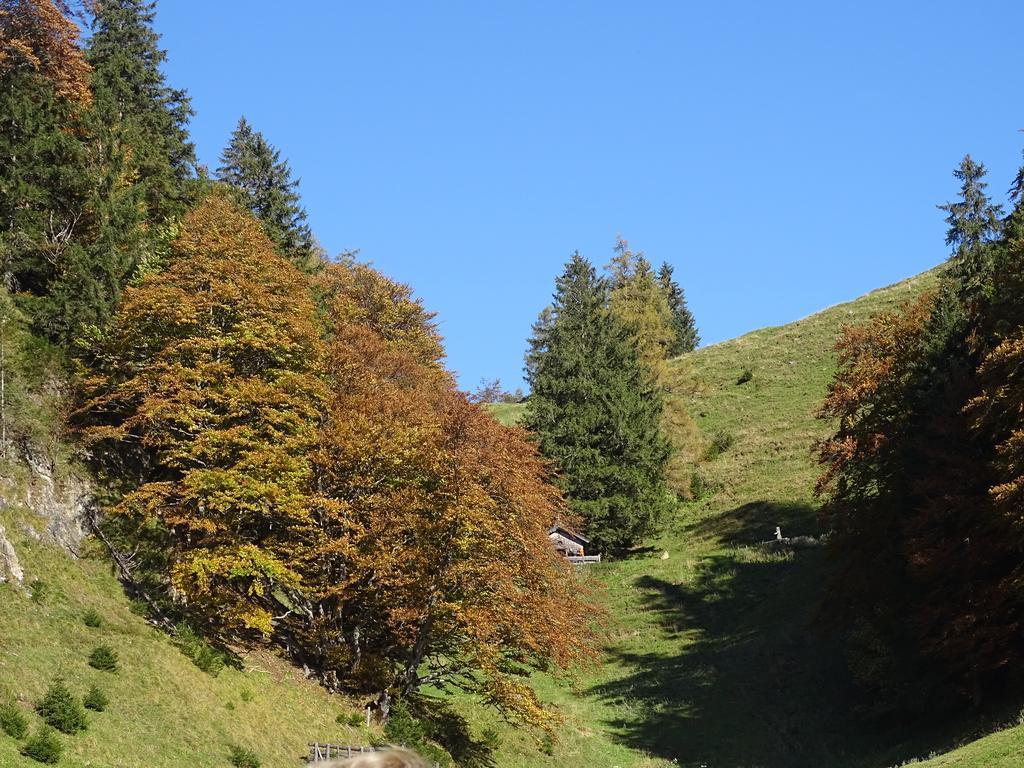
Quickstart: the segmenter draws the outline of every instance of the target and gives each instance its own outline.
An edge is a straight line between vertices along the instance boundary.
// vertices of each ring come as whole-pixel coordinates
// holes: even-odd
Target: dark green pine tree
[[[694,317],[688,306],[683,288],[673,279],[673,267],[666,262],[662,263],[658,276],[659,282],[666,296],[672,317],[672,324],[675,335],[674,343],[667,349],[669,358],[695,350],[700,343],[700,339]]]
[[[85,57],[93,68],[92,84],[96,107],[111,134],[107,141],[125,146],[134,168],[136,182],[143,187],[147,219],[153,224],[182,213],[189,201],[196,163],[194,147],[189,138],[188,123],[193,113],[186,91],[169,87],[160,68],[168,55],[159,45],[159,36],[153,28],[156,3],[148,0],[105,0],[97,4]]]
[[[217,178],[238,190],[243,203],[262,223],[267,234],[280,252],[305,271],[314,271],[320,262],[318,250],[297,191],[299,180],[293,178],[288,162],[280,158],[280,151],[274,147],[242,117],[221,155],[221,165],[217,171]]]
[[[983,180],[987,173],[984,164],[975,162],[968,153],[954,172],[954,177],[961,181],[961,195],[959,200],[938,206],[939,209],[948,212],[946,222],[949,226],[946,237],[946,244],[954,247],[956,254],[961,255],[973,250],[979,245],[990,242],[997,238],[1002,228],[1002,207],[993,203],[985,192],[988,183]]]
[[[1024,164],[1019,169],[1011,185],[1009,192],[1009,196],[1015,207],[1015,210],[1019,210],[1024,204]]]
[[[557,282],[553,304],[536,326],[526,369],[532,390],[525,424],[534,434],[544,455],[558,463],[558,481],[576,513],[585,521],[587,534],[605,554],[622,554],[653,532],[673,501],[664,479],[670,448],[659,427],[663,406],[661,394],[629,342],[629,330],[607,309],[608,289],[591,264],[576,253]]]
[[[46,294],[61,262],[69,251],[79,247],[85,228],[85,201],[89,193],[90,180],[85,172],[86,154],[81,141],[66,127],[76,122],[74,105],[56,96],[51,83],[29,70],[4,68],[0,75],[0,156],[18,161],[0,163],[0,247],[5,275],[10,287],[17,291],[38,296]]]
[[[30,56],[7,55],[0,65],[0,156],[17,159],[14,163],[0,163],[0,251],[6,287],[18,292],[20,302],[30,310],[34,325],[51,337],[70,346],[85,325],[102,324],[116,304],[121,288],[134,263],[141,228],[138,200],[123,180],[129,173],[112,160],[112,147],[96,133],[102,130],[87,86],[87,68],[76,45],[58,44],[74,24],[41,14],[16,16],[22,8],[4,1],[0,21],[0,37],[21,34],[40,48],[35,57],[48,62],[53,80],[37,69]],[[61,73],[79,73],[75,81],[61,80]],[[9,22],[20,21],[12,32]]]

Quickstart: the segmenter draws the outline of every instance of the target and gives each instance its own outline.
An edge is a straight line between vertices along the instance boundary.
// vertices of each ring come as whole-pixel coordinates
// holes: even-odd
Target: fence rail
[[[601,563],[601,555],[600,555],[588,556],[567,556],[569,561],[574,564],[582,564]]]
[[[309,748],[309,753],[308,762],[312,763],[329,760],[348,758],[359,754],[378,751],[378,748],[371,746],[340,745],[327,743],[312,742],[308,744]]]
[[[323,761],[346,759],[360,754],[380,751],[388,747],[382,747],[359,745],[344,745],[316,742],[308,743],[309,750],[308,763],[313,764]],[[431,768],[439,768],[438,763],[430,763]]]

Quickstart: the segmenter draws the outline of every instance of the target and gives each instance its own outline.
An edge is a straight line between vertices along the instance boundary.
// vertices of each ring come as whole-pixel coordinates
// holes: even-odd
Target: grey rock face
[[[35,454],[30,450],[23,450],[22,456],[31,473],[31,479],[26,488],[22,503],[45,521],[45,535],[69,552],[76,555],[80,544],[89,532],[89,523],[95,508],[94,490],[89,480],[80,474],[66,473],[57,481],[52,462]]]
[[[51,461],[41,458],[30,450],[22,449],[19,459],[29,471],[23,475],[19,473],[19,481],[12,484],[5,483],[0,498],[0,508],[6,508],[27,510],[31,515],[18,514],[9,524],[18,521],[24,534],[35,540],[49,540],[61,547],[70,554],[77,557],[81,543],[90,531],[90,523],[95,513],[96,504],[93,486],[83,472],[62,472],[58,480]],[[0,583],[9,582],[24,585],[25,574],[12,540],[4,527],[0,523]]]
[[[19,586],[24,584],[24,572],[19,562],[14,546],[8,538],[4,527],[0,524],[0,583],[4,583],[9,580]]]

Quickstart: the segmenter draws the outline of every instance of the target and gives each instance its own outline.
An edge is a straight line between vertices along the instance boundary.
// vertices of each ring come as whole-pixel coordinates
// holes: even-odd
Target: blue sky
[[[707,344],[763,326],[783,323],[924,270],[945,258],[943,215],[934,206],[956,195],[951,170],[966,152],[987,163],[992,192],[1001,198],[1022,158],[1024,115],[1018,80],[1024,2],[949,2],[514,2],[162,0],[156,23],[169,54],[168,82],[189,91],[197,114],[191,127],[201,161],[215,169],[221,148],[242,113],[280,149],[296,171],[315,232],[329,253],[356,248],[386,274],[410,284],[438,316],[452,366],[469,389],[485,376],[518,386],[529,327],[552,293],[554,278],[575,248],[599,265],[608,262],[617,233],[655,262],[673,263]]]

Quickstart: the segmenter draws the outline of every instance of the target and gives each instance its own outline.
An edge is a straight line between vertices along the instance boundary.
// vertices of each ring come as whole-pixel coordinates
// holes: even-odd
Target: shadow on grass
[[[658,624],[658,639],[647,644],[656,650],[640,652],[628,647],[613,648],[610,655],[633,672],[620,679],[603,684],[590,691],[616,706],[624,719],[608,723],[614,738],[627,745],[691,768],[800,768],[804,766],[855,766],[889,764],[930,750],[927,741],[898,727],[885,733],[873,731],[853,715],[854,694],[839,641],[816,630],[816,618],[829,567],[825,548],[775,554],[748,545],[771,538],[777,524],[786,535],[818,534],[815,510],[808,505],[749,504],[687,527],[692,535],[717,539],[723,546],[701,561],[696,575],[677,584],[647,575],[635,580],[645,609]],[[942,748],[954,739],[946,728]]]

